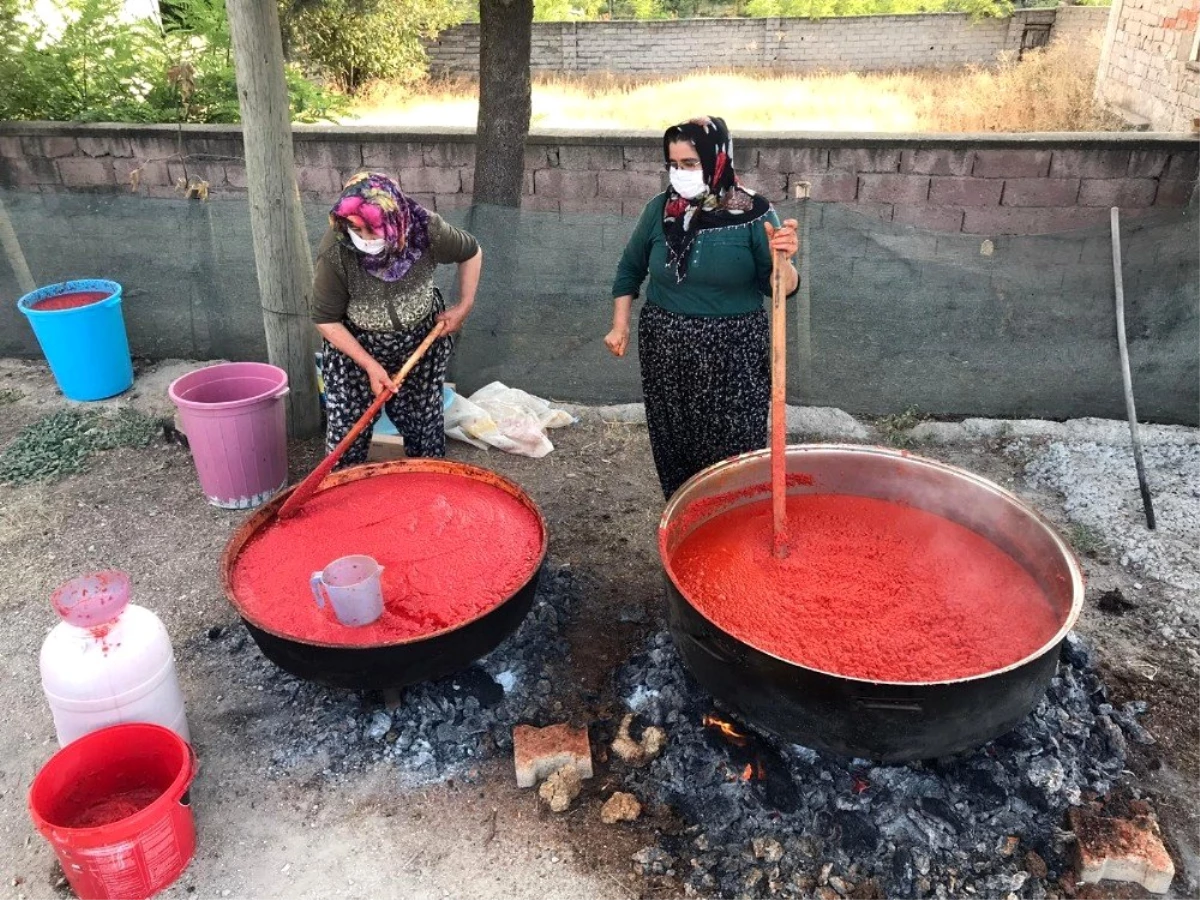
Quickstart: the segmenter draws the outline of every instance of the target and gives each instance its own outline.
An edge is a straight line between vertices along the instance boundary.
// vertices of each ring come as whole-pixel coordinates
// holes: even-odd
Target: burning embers
[[[724,720],[713,714],[705,714],[702,719],[703,725],[707,728],[713,728],[735,747],[745,748],[749,741],[748,736],[738,731],[731,722]],[[749,781],[756,778],[761,779],[765,778],[765,770],[759,758],[755,763],[746,763],[740,774],[730,770],[727,776],[729,780],[736,780]]]
[[[618,673],[618,687],[644,724],[664,726],[670,734],[662,754],[647,766],[624,771],[625,787],[644,801],[668,803],[690,827],[642,856],[657,861],[646,871],[669,870],[679,873],[690,893],[702,895],[810,896],[821,887],[843,896],[979,896],[1055,897],[1062,891],[1058,881],[1069,868],[1070,847],[1062,841],[1065,809],[1110,794],[1123,768],[1126,741],[1147,739],[1135,720],[1136,708],[1116,709],[1109,705],[1084,646],[1073,636],[1066,641],[1058,673],[1035,711],[1017,728],[971,754],[907,765],[877,765],[867,760],[842,760],[768,737],[718,711],[685,672],[668,634],[660,633]]]
[[[734,782],[750,782],[760,800],[772,809],[785,812],[794,811],[798,803],[797,789],[787,763],[769,743],[746,728],[738,726],[714,713],[707,713],[700,718],[710,745],[727,753],[726,780]]]
[[[731,744],[737,747],[745,747],[748,740],[746,735],[737,731],[731,723],[720,718],[713,714],[705,714],[702,718],[702,724],[706,727],[716,728]]]

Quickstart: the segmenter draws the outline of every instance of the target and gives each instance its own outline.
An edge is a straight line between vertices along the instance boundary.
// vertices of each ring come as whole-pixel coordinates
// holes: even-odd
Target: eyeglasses
[[[698,159],[686,159],[678,162],[673,160],[665,164],[667,169],[681,169],[687,171],[694,171],[702,169],[702,162]]]

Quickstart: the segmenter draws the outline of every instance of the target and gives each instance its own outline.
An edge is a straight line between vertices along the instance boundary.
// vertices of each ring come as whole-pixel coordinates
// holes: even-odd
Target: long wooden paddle
[[[786,334],[784,273],[788,258],[783,251],[773,251],[772,256],[772,278],[771,356],[772,362],[771,405],[771,474],[773,529],[773,553],[776,558],[784,558],[789,554],[786,515]]]
[[[444,331],[444,323],[438,322],[407,360],[392,379],[391,390],[382,390],[360,418],[340,442],[296,488],[276,513],[280,519],[293,517],[315,492],[322,482],[384,404],[399,388],[412,369]]]

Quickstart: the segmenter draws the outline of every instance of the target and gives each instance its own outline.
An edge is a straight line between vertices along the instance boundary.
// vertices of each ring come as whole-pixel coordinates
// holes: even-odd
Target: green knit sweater
[[[667,249],[662,220],[667,195],[665,191],[651,200],[644,209],[621,257],[612,289],[613,298],[627,295],[638,296],[642,284],[649,275],[646,300],[671,312],[694,316],[726,316],[748,313],[762,308],[763,297],[770,294],[771,255],[763,224],[767,220],[778,228],[779,220],[773,208],[756,220],[727,227],[706,229],[698,234],[691,250],[685,280],[678,282],[674,270],[667,265]]]

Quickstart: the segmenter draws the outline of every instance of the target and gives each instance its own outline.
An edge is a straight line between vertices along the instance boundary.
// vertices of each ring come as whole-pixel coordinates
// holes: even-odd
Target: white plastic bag
[[[519,455],[541,458],[554,449],[546,433],[546,429],[572,424],[575,420],[568,412],[551,407],[548,402],[521,390],[508,387],[499,382],[491,382],[466,399],[456,393],[445,413],[445,429],[447,436],[482,448],[489,446]]]

